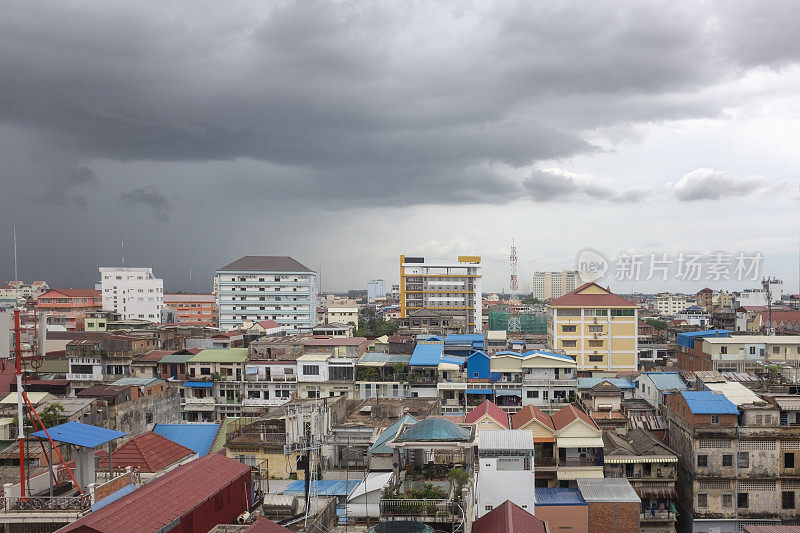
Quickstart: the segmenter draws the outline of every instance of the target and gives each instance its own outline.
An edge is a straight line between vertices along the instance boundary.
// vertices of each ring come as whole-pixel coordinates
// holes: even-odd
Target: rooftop
[[[593,282],[585,284],[562,296],[553,300],[548,303],[548,307],[600,307],[637,308],[637,304],[615,294]]]
[[[291,272],[314,273],[312,270],[290,257],[286,256],[245,256],[219,269],[219,271],[242,271],[265,272]]]
[[[535,419],[549,429],[555,430],[551,417],[533,405],[526,405],[519,411],[512,415],[512,425],[516,430],[522,427],[532,420]]]
[[[405,426],[395,440],[398,442],[425,442],[448,441],[468,441],[472,435],[469,430],[443,418],[433,417],[418,422],[411,426]]]
[[[644,375],[647,375],[654,385],[659,390],[683,390],[687,389],[687,385],[683,380],[678,372],[645,372]]]
[[[557,412],[551,416],[555,430],[560,430],[567,426],[576,420],[580,420],[595,429],[598,429],[595,423],[590,416],[582,411],[573,404],[568,404]]]
[[[248,358],[249,354],[248,348],[228,348],[226,349],[204,349],[189,359],[187,362],[192,363],[242,363]]]
[[[533,450],[534,444],[533,433],[528,430],[514,430],[507,429],[503,430],[482,430],[478,431],[478,450]]]
[[[466,414],[465,423],[470,424],[474,424],[480,420],[483,416],[488,416],[507,430],[509,429],[509,419],[508,414],[499,407],[489,400],[485,400],[478,406]],[[490,389],[488,393],[492,393]]]
[[[739,415],[736,405],[729,400],[725,395],[712,392],[713,391],[681,391],[680,393],[685,400],[690,410],[694,414],[730,414]]]
[[[410,366],[437,366],[441,361],[444,348],[444,344],[417,344],[410,360]]]
[[[587,504],[579,490],[574,488],[557,488],[535,487],[535,502],[537,506],[585,505]]]
[[[602,478],[600,479],[577,479],[578,489],[586,502],[611,502],[620,503],[633,502],[640,503],[641,499],[637,494],[626,478]]]
[[[472,528],[473,533],[545,533],[547,530],[545,523],[509,500],[505,502],[492,510],[475,521]]]
[[[406,414],[400,419],[382,432],[371,447],[370,449],[370,453],[375,454],[391,454],[393,450],[389,447],[385,443],[395,437],[403,424],[414,424],[418,421],[410,415]]]
[[[112,463],[115,468],[124,468],[129,466],[141,469],[141,471],[150,473],[157,472],[195,453],[194,451],[182,445],[172,441],[154,432],[146,432],[128,440],[112,452]],[[108,468],[108,459],[106,455],[101,455],[100,460],[102,468]]]
[[[209,453],[212,445],[219,429],[219,424],[213,423],[161,424],[157,423],[153,430],[153,432],[190,449],[202,457]]]

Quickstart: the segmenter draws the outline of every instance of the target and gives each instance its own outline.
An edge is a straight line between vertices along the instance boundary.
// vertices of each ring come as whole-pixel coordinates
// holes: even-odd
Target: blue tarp
[[[197,453],[201,457],[208,453],[213,443],[219,428],[219,424],[209,423],[189,423],[185,424],[157,424],[152,431],[166,438],[191,449]]]
[[[80,423],[74,421],[52,427],[47,430],[53,441],[61,442],[89,448],[95,448],[103,444],[126,435],[125,433],[100,427]],[[47,435],[43,429],[32,434],[32,436],[44,439],[47,439]]]
[[[311,483],[310,492],[322,496],[349,496],[361,482],[361,480],[313,480]],[[305,480],[297,480],[288,485],[284,490],[284,494],[304,494],[305,490]]]
[[[490,389],[466,389],[466,394],[476,394],[491,395],[493,391]]]
[[[197,388],[212,388],[213,386],[213,382],[193,381],[187,381],[184,383],[184,387]]]

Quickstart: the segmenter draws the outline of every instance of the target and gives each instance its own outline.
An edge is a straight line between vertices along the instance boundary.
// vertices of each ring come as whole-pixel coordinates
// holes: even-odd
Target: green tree
[[[63,418],[64,407],[57,403],[51,403],[39,411],[37,411],[38,416],[45,428],[49,428],[58,425]],[[26,427],[34,427],[34,430],[39,430],[42,428],[37,420],[33,426],[32,425],[28,414],[25,414],[23,418],[23,423]],[[13,423],[16,427],[19,418],[16,415],[13,419]]]
[[[665,331],[668,327],[668,323],[663,320],[652,318],[646,318],[645,323],[653,327],[658,331]]]

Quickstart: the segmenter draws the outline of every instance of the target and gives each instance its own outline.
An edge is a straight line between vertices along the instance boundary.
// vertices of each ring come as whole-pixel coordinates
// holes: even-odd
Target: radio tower
[[[508,325],[507,332],[521,332],[521,325],[519,313],[519,308],[514,303],[518,298],[517,256],[516,248],[514,240],[512,238],[512,242],[510,258],[510,292],[509,301],[510,299]]]

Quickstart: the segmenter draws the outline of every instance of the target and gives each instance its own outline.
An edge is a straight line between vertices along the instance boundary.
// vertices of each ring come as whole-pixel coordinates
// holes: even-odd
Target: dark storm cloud
[[[165,195],[152,186],[138,188],[121,194],[119,199],[123,205],[130,207],[148,207],[154,216],[163,222],[169,221],[172,208],[171,204]]]
[[[648,187],[638,187],[626,190],[620,191],[609,185],[598,183],[594,178],[586,176],[573,176],[557,170],[534,170],[523,182],[524,187],[532,200],[536,202],[562,202],[585,198],[599,200],[606,200],[627,203],[632,203],[646,201],[652,196],[652,190]]]

